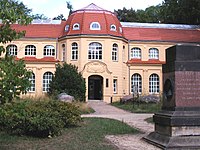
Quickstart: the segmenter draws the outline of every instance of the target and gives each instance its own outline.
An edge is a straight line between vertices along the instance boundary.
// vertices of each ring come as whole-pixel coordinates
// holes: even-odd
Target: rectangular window
[[[66,48],[65,44],[62,44],[62,61],[65,61],[66,57],[65,58],[66,54]]]
[[[122,57],[123,62],[126,62],[125,51],[125,46],[123,46],[123,51],[122,54],[123,52]]]
[[[116,94],[117,92],[117,79],[113,79],[113,93]]]
[[[65,61],[65,57],[66,53],[65,52],[65,48],[63,48],[63,59],[62,57],[63,61]]]
[[[109,81],[110,80],[106,79],[106,87],[109,87]]]

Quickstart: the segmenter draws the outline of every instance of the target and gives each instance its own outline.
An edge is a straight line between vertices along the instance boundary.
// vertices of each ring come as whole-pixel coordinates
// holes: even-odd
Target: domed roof
[[[92,3],[91,4],[81,9],[79,9],[73,12],[69,17],[66,22],[65,29],[63,36],[72,35],[109,35],[116,36],[120,37],[123,36],[122,26],[121,25],[115,14],[109,11],[99,7]]]

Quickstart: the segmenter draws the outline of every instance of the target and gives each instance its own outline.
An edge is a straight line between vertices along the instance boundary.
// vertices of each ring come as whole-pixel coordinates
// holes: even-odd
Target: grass
[[[158,112],[161,108],[161,103],[156,104],[150,103],[152,104],[134,104],[133,106],[133,103],[128,103],[122,104],[119,102],[115,102],[111,104],[111,105],[119,108],[125,110],[135,113],[153,113]]]
[[[132,128],[124,123],[119,121],[109,119],[95,118],[86,118],[82,119],[84,120],[81,126],[80,127],[72,128],[68,128],[63,131],[62,135],[50,139],[50,138],[46,139],[34,138],[24,136],[22,137],[10,135],[0,132],[0,150],[25,150],[29,149],[34,150],[89,150],[113,150],[117,149],[117,148],[106,140],[104,139],[105,135],[131,134],[135,134],[140,132],[133,128]]]
[[[82,115],[83,114],[88,114],[96,112],[90,107],[89,107],[87,103],[83,102],[81,102],[77,101],[78,102],[74,101],[76,102],[73,102],[79,109]]]

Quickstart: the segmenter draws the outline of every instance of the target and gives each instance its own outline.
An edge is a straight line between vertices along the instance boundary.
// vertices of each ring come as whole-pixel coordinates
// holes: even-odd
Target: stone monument
[[[164,82],[163,91],[163,101],[162,110],[154,115],[153,118],[155,125],[155,131],[151,133],[146,137],[144,137],[145,140],[163,149],[183,150],[185,149],[189,150],[192,149],[200,149],[200,45],[177,45],[172,47],[171,47],[166,50],[166,63],[163,67],[163,84]]]

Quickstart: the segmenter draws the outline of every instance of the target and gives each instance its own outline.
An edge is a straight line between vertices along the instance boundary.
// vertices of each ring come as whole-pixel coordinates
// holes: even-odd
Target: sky
[[[162,3],[162,0],[19,0],[20,1],[24,3],[29,9],[32,9],[32,13],[35,14],[44,14],[45,17],[52,18],[58,16],[59,14],[63,14],[67,19],[69,11],[67,8],[67,6],[66,1],[69,1],[72,5],[74,10],[80,9],[92,3],[93,3],[102,8],[110,11],[114,12],[114,10],[121,9],[124,7],[128,9],[132,8],[131,7],[136,10],[139,9],[144,9],[150,6],[154,5],[154,6]]]

